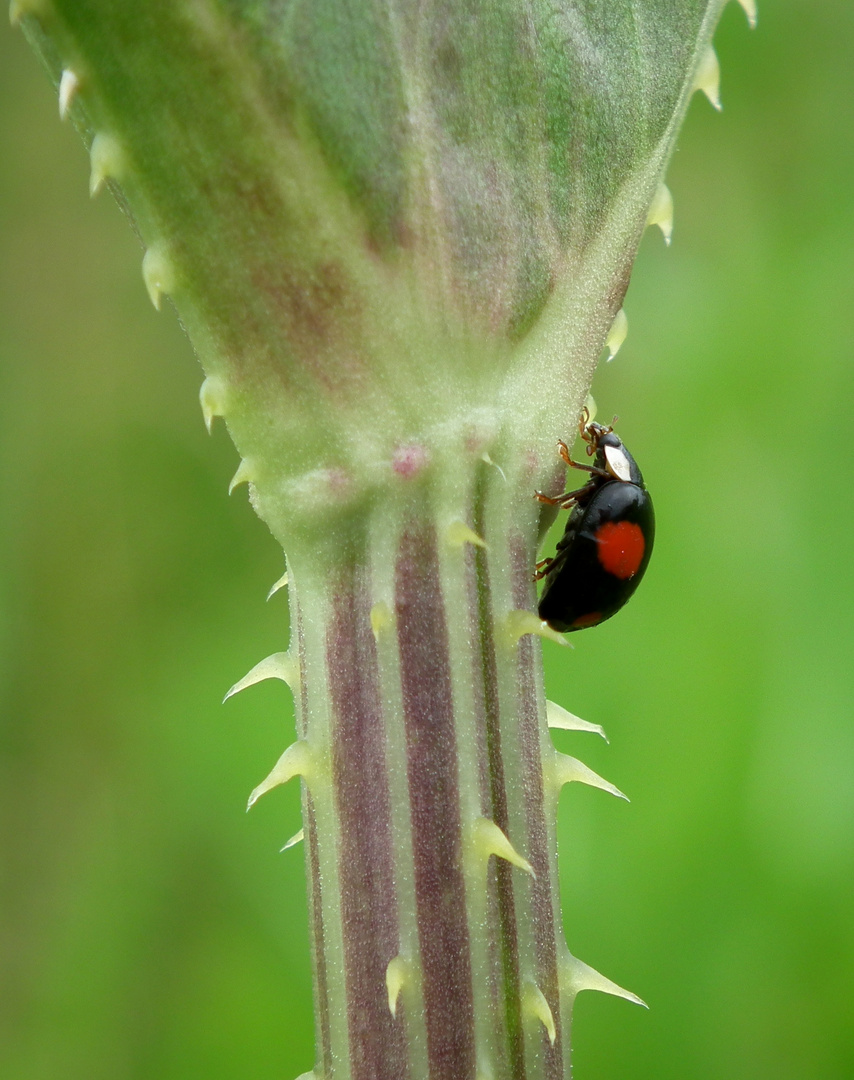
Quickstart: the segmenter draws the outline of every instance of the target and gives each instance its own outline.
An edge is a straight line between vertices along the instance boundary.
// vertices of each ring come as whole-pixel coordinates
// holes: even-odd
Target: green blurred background
[[[650,1002],[650,1012],[596,994],[581,995],[573,1031],[578,1080],[851,1080],[854,1076],[854,572],[854,497],[849,473],[854,439],[854,90],[851,78],[854,7],[848,0],[766,2],[755,34],[732,3],[715,38],[723,69],[721,116],[696,97],[668,176],[677,207],[672,248],[653,229],[645,236],[626,305],[631,335],[594,384],[601,417],[614,414],[654,493],[659,522],[656,556],[636,600],[605,628],[574,636],[572,654],[546,643],[549,696],[608,729],[611,742],[557,732],[555,740],[630,793],[630,807],[589,789],[564,794],[561,827],[565,919],[572,951]],[[19,33],[0,30],[0,996],[0,1079],[5,1080],[285,1080],[311,1066],[313,1041],[302,853],[277,850],[298,825],[298,794],[293,784],[243,814],[247,793],[268,771],[293,727],[288,690],[268,682],[220,707],[223,691],[259,658],[286,645],[286,599],[263,600],[283,566],[276,545],[239,495],[224,494],[238,459],[221,426],[207,438],[196,399],[201,374],[171,311],[154,315],[141,282],[139,247],[113,202],[87,198],[88,163],[75,132],[58,121],[54,93]]]

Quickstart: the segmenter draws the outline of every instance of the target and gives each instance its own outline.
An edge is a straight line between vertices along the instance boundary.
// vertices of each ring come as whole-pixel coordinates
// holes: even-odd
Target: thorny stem
[[[555,811],[560,782],[546,725],[539,651],[534,640],[532,567],[539,512],[523,477],[509,484],[491,467],[481,463],[466,504],[420,491],[397,507],[378,506],[369,527],[324,567],[312,552],[290,559],[290,590],[299,663],[298,734],[307,755],[302,771],[316,984],[318,1076],[364,1079],[561,1078],[568,1074],[570,1012],[575,993],[584,986],[563,942],[557,885]]]
[[[626,333],[621,307],[644,222],[671,229],[672,204],[662,176],[691,95],[700,88],[717,104],[717,60],[709,42],[724,0],[494,1],[472,20],[468,5],[448,0],[429,5],[205,0],[13,0],[12,9],[58,84],[61,112],[70,115],[90,148],[93,193],[108,185],[128,210],[146,250],[142,271],[155,307],[170,296],[206,368],[201,397],[206,422],[223,415],[242,459],[232,484],[249,481],[253,505],[287,552],[292,621],[291,651],[262,660],[232,691],[274,675],[291,683],[297,704],[297,739],[250,798],[301,775],[314,961],[318,1080],[558,1080],[569,1075],[571,1005],[580,989],[595,988],[638,1000],[571,956],[562,936],[554,822],[561,785],[574,779],[620,794],[579,762],[553,750],[546,723],[591,728],[545,701],[532,580],[541,510],[532,493],[554,479],[554,441],[573,428],[603,343],[613,355]]]

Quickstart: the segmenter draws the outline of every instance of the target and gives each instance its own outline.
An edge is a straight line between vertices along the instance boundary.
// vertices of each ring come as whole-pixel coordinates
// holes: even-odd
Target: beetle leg
[[[592,481],[580,488],[572,491],[568,491],[554,497],[550,497],[538,491],[534,493],[536,498],[541,502],[548,505],[557,506],[563,509],[571,509],[576,503],[580,496],[588,493],[593,485]]]
[[[534,580],[536,581],[541,579],[547,575],[550,567],[554,560],[553,558],[547,558],[536,563],[535,568]]]
[[[589,472],[594,475],[603,476],[609,476],[605,471],[590,465],[574,461],[571,457],[569,449],[565,443],[559,440],[558,445],[560,457],[569,467]],[[588,454],[592,448],[588,445]]]
[[[567,509],[575,503],[578,492],[567,492],[555,497],[551,497],[539,491],[534,491],[534,497],[539,501],[547,505],[556,506]],[[586,490],[583,487],[580,491]]]

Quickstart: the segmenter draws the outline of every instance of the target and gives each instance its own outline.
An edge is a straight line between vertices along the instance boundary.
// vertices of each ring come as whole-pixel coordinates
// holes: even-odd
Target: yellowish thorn
[[[545,1028],[551,1045],[554,1045],[556,1038],[556,1028],[552,1011],[542,991],[534,982],[527,980],[523,988],[522,1003],[523,1011],[540,1022]]]
[[[235,488],[244,483],[248,483],[254,481],[254,470],[246,459],[242,459],[229,485],[228,494],[231,495]]]
[[[700,90],[705,94],[712,105],[719,112],[722,108],[719,94],[720,90],[720,68],[717,55],[713,47],[709,44],[699,61],[692,90]]]
[[[657,226],[661,229],[666,245],[670,245],[673,227],[673,202],[672,195],[667,185],[661,182],[651,203],[647,219],[647,226]]]
[[[552,628],[532,612],[521,609],[514,609],[505,617],[504,626],[506,637],[509,644],[515,645],[521,637],[527,634],[534,634],[566,647],[572,647],[571,643],[561,634]]]
[[[390,960],[386,970],[386,985],[388,997],[388,1004],[392,1017],[396,1017],[397,1006],[400,994],[403,988],[410,980],[410,963],[398,954]]]
[[[76,73],[70,69],[65,68],[62,72],[59,87],[58,96],[59,112],[60,120],[64,120],[67,116],[74,97],[76,96],[80,86],[80,80]]]
[[[281,589],[288,585],[289,577],[287,570],[281,578],[276,581],[270,589],[265,599],[268,601]]]
[[[322,1080],[314,1070],[311,1070],[300,1075],[296,1080]]]
[[[143,278],[148,294],[155,309],[159,311],[161,307],[161,297],[165,294],[171,295],[174,290],[174,274],[171,262],[163,248],[157,245],[152,245],[145,253],[142,263],[142,270]]]
[[[482,816],[476,820],[473,826],[473,844],[477,853],[483,860],[485,865],[488,861],[489,857],[494,855],[503,859],[534,877],[536,876],[529,862],[518,853],[506,835],[495,822]]]
[[[607,362],[612,361],[617,354],[628,334],[628,322],[627,317],[622,307],[618,312],[614,319],[606,339],[606,347],[608,350]]]
[[[254,805],[261,796],[275,787],[288,782],[292,778],[298,775],[309,778],[313,761],[313,756],[307,743],[303,740],[298,740],[286,749],[264,781],[253,790],[248,800],[247,811]]]
[[[103,133],[99,133],[94,136],[90,149],[90,181],[89,188],[90,196],[94,197],[102,188],[108,178],[117,179],[123,171],[123,155],[121,147],[117,139],[110,135]]]
[[[546,717],[549,728],[565,730],[572,730],[589,732],[599,734],[607,743],[608,740],[603,727],[586,721],[569,712],[561,706],[551,701],[546,701]]]
[[[9,19],[11,27],[17,27],[24,17],[32,16],[44,20],[48,13],[48,8],[44,0],[11,0],[9,8]]]
[[[556,751],[550,763],[548,757],[544,763],[544,771],[546,782],[558,790],[568,783],[577,782],[598,788],[624,800],[629,801],[626,795],[615,786],[600,776],[577,759],[571,756]]]
[[[752,29],[756,27],[758,14],[756,0],[739,0],[739,2],[746,14],[750,28]]]
[[[491,457],[486,451],[481,456],[481,460],[488,465],[492,466],[497,469],[505,483],[507,479],[503,470]]]
[[[278,652],[267,657],[254,666],[245,676],[231,687],[223,699],[223,703],[239,692],[266,679],[275,678],[284,682],[293,690],[299,682],[299,668],[288,652]]]
[[[388,604],[383,601],[379,601],[372,606],[370,613],[370,622],[373,635],[377,643],[381,635],[391,629],[393,622],[393,616]]]
[[[594,398],[592,394],[588,394],[585,403],[584,407],[588,415],[588,422],[594,421],[597,411],[597,406]]]
[[[568,955],[562,966],[561,977],[561,992],[571,997],[584,990],[595,990],[619,997],[648,1009],[645,1002],[638,996],[624,989],[575,957]]]
[[[225,407],[225,385],[222,379],[216,376],[207,376],[201,385],[199,395],[203,417],[208,433],[211,434],[212,422],[215,417],[224,415]]]
[[[304,840],[304,828],[302,828],[291,837],[288,840],[282,848],[280,848],[280,853],[288,850]]]
[[[445,540],[451,546],[460,548],[467,543],[486,549],[488,544],[464,522],[461,520],[454,520],[446,527],[445,534]]]

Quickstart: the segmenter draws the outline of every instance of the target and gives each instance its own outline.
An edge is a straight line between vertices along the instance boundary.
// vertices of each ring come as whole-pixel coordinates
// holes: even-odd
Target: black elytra
[[[618,612],[634,593],[648,565],[653,546],[655,527],[653,505],[636,462],[612,428],[591,422],[585,409],[579,427],[589,455],[594,457],[592,466],[572,461],[566,443],[559,443],[561,457],[571,467],[590,472],[590,480],[579,489],[551,497],[536,492],[539,501],[571,510],[563,536],[557,545],[555,556],[538,564],[536,577],[546,579],[538,609],[539,617],[558,632],[567,633],[600,624]]]

